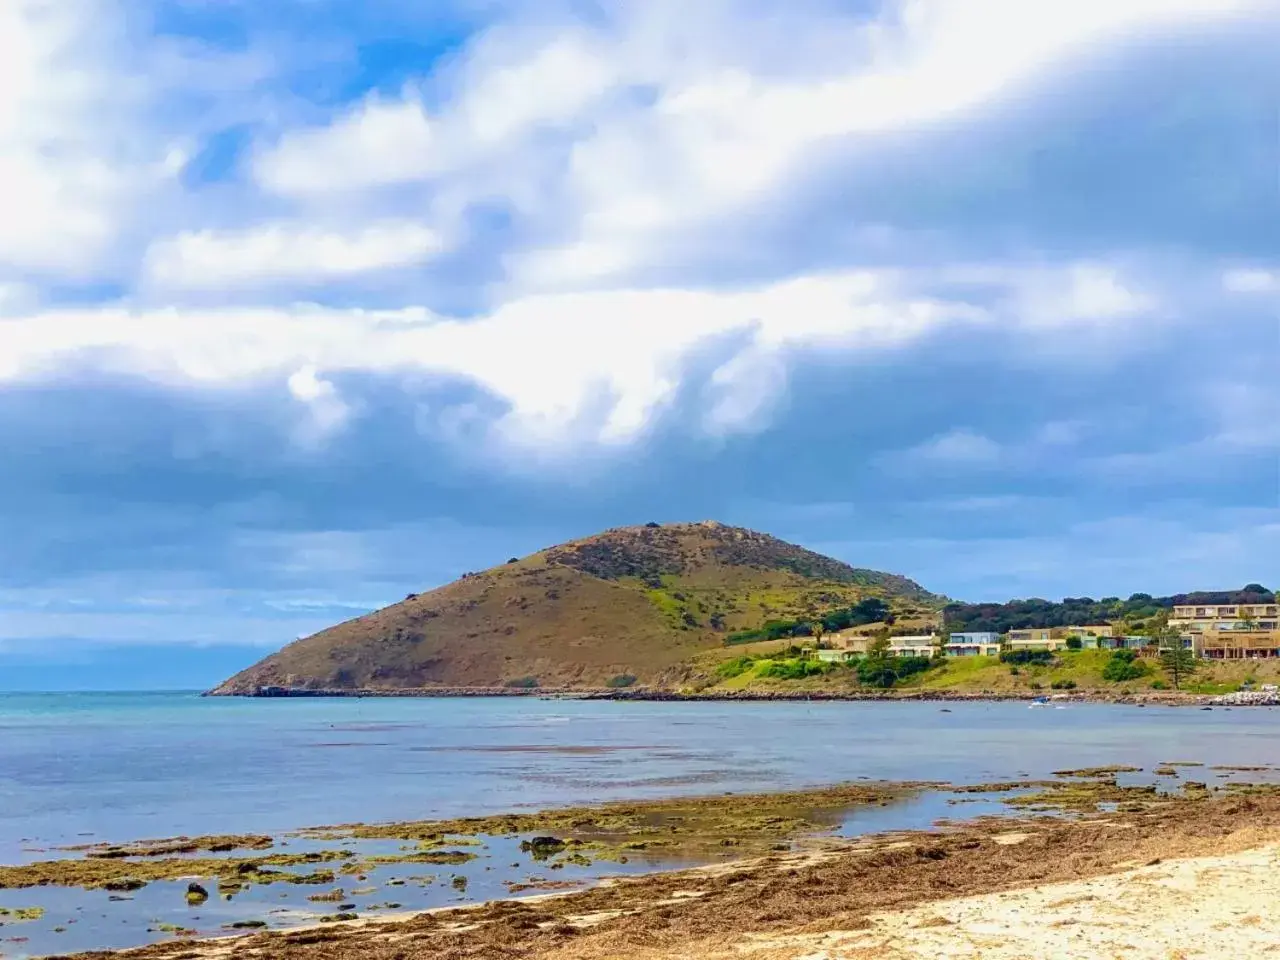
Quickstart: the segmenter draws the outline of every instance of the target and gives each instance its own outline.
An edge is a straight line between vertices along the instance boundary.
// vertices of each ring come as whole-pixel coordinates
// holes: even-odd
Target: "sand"
[[[1085,960],[1180,960],[1215,957],[1240,959],[1280,957],[1280,915],[1273,909],[1280,896],[1280,845],[1233,855],[1175,860],[1086,881],[1045,885],[1037,888],[944,901],[905,911],[872,915],[869,929],[818,934],[746,937],[725,955],[750,960],[840,960],[928,958],[981,958],[985,960],[1043,960],[1066,958]]]

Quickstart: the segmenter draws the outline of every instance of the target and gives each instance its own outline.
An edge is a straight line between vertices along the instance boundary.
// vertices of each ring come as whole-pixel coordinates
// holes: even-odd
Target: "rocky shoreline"
[[[1154,902],[1150,874],[1110,898],[1094,886],[1133,870],[1169,871],[1171,858],[1221,857],[1257,850],[1258,869],[1248,875],[1249,902],[1232,900],[1230,918],[1247,930],[1259,926],[1248,917],[1266,915],[1271,890],[1255,890],[1259,877],[1268,877],[1280,831],[1280,792],[1254,784],[1213,791],[1188,782],[1180,793],[1159,795],[1150,788],[1119,786],[1107,771],[1062,771],[1062,782],[1043,796],[1057,812],[1037,802],[1016,818],[989,816],[935,828],[845,839],[828,837],[782,850],[783,844],[707,866],[609,879],[588,888],[389,917],[334,914],[334,922],[216,939],[195,939],[181,930],[174,939],[127,951],[78,954],[81,960],[222,960],[231,955],[247,960],[393,960],[419,955],[451,960],[518,955],[533,960],[608,960],[620,956],[660,958],[679,956],[726,960],[748,953],[766,960],[818,955],[830,937],[863,937],[866,955],[881,955],[907,931],[920,938],[965,922],[967,898],[992,895],[969,918],[989,927],[1009,897],[1018,922],[1048,914],[1050,918],[1023,945],[1057,934],[1074,951],[1079,935],[1106,918],[1052,912],[1112,903],[1136,903],[1147,918]],[[1171,917],[1158,930],[1127,915],[1117,933],[1117,949],[1135,947],[1158,933],[1169,943],[1191,942]],[[1210,878],[1184,869],[1174,886],[1194,890]],[[1191,896],[1178,903],[1178,917],[1197,913],[1208,903]],[[1221,944],[1221,926],[1212,928],[1196,943]],[[927,944],[903,956],[937,956],[945,952]],[[736,840],[743,825],[735,821],[710,830],[728,829]],[[756,816],[757,826],[768,835],[774,819]],[[1220,873],[1229,864],[1216,859],[1204,866]],[[1071,955],[1110,956],[1112,952],[1079,950]],[[896,911],[912,911],[902,923],[892,922]],[[1262,957],[1267,953],[1238,951],[1233,955]],[[704,801],[745,803],[745,797]],[[1025,948],[1000,958],[1031,955]]]
[[[446,687],[395,689],[324,689],[264,687],[253,691],[209,691],[202,696],[233,696],[255,698],[438,698],[465,697],[530,697],[554,699],[654,702],[926,702],[949,703],[976,702],[1029,702],[1046,700],[1046,693],[1033,691],[985,692],[897,690],[884,691],[776,690],[741,690],[693,692],[653,689]],[[1280,692],[1244,692],[1214,696],[1167,691],[1124,694],[1101,691],[1074,691],[1068,694],[1056,693],[1047,697],[1055,703],[1097,703],[1148,706],[1280,706]]]

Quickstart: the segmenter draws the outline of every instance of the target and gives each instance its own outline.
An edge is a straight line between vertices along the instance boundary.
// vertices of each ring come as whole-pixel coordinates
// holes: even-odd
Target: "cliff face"
[[[564,544],[459,580],[299,640],[218,686],[214,694],[246,694],[266,685],[310,689],[390,689],[525,686],[595,688],[629,683],[666,687],[688,673],[687,662],[699,652],[718,646],[727,632],[759,626],[766,620],[800,616],[808,609],[830,609],[874,594],[899,605],[934,608],[939,600],[905,577],[859,569],[758,532],[708,522],[622,528]]]

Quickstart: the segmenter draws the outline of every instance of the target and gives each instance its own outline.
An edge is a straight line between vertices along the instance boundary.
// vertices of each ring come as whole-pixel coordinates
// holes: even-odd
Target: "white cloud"
[[[450,69],[389,99],[376,94],[326,125],[287,132],[259,152],[253,168],[259,185],[274,193],[325,205],[364,191],[427,182],[436,201],[456,214],[475,202],[503,196],[521,212],[533,242],[507,258],[513,293],[569,290],[621,278],[662,261],[672,236],[750,207],[801,177],[811,156],[833,141],[849,143],[931,123],[1015,96],[1021,83],[1104,42],[1171,24],[1230,17],[1264,5],[1269,0],[1105,0],[1030,4],[1016,0],[899,0],[878,18],[833,17],[806,6],[765,21],[744,16],[738,3],[714,1],[695,10],[669,0],[619,6],[598,26],[507,23],[485,32]],[[1101,317],[1131,310],[1133,305],[1102,276],[1082,276],[1076,292],[1082,310]],[[789,36],[785,51],[776,43],[780,29]]]
[[[935,437],[903,453],[900,459],[922,463],[977,465],[990,465],[999,460],[1003,449],[999,444],[987,437],[964,428],[960,428]]]
[[[880,464],[888,473],[910,473],[931,467],[944,467],[979,470],[999,466],[1006,470],[1033,468],[1050,458],[1061,457],[1065,449],[1078,443],[1087,433],[1089,425],[1079,420],[1045,422],[1022,440],[999,443],[984,435],[966,427],[955,428],[909,448],[892,452],[881,457]]]
[[[309,414],[304,424],[295,434],[295,441],[305,446],[312,446],[322,442],[347,422],[352,412],[350,408],[342,399],[333,383],[319,377],[313,367],[304,367],[288,377],[287,386],[291,396],[307,408]]]
[[[262,187],[283,195],[301,195],[387,186],[419,179],[439,161],[432,124],[421,102],[411,96],[397,102],[389,102],[375,95],[356,109],[324,128],[292,131],[273,148],[255,159],[255,174]]]
[[[717,293],[666,289],[532,297],[501,306],[488,316],[463,322],[416,310],[373,312],[300,307],[289,310],[132,311],[48,312],[0,324],[0,380],[48,375],[68,364],[145,377],[179,386],[195,383],[226,385],[280,378],[301,402],[335,411],[339,402],[328,376],[343,371],[420,370],[470,379],[510,404],[512,412],[497,427],[500,437],[517,446],[633,440],[672,398],[688,353],[716,336],[745,334],[743,346],[756,364],[809,345],[844,350],[886,349],[910,343],[942,325],[983,321],[985,314],[973,305],[921,299],[896,286],[893,277],[860,272],[811,277],[751,290]],[[744,427],[744,401],[758,392],[758,383],[734,372],[744,361],[731,360],[716,376],[719,424]],[[608,404],[604,416],[585,437],[576,433],[601,399]]]
[[[150,284],[169,289],[216,289],[231,286],[297,281],[318,282],[420,264],[443,250],[443,240],[436,232],[412,221],[391,220],[371,223],[348,233],[297,224],[271,223],[240,231],[209,231],[189,232],[154,243],[146,255],[144,270]]]
[[[1160,302],[1154,294],[1125,281],[1115,267],[1094,263],[1075,264],[1065,271],[1057,268],[1031,269],[1020,274],[1014,300],[1018,314],[1025,323],[1045,328],[1094,323],[1106,328],[1114,322],[1152,314],[1160,308]]]
[[[451,172],[474,177],[474,166],[498,161],[519,165],[523,158],[498,153],[536,129],[568,123],[619,79],[617,67],[592,49],[594,40],[568,31],[529,51],[522,37],[496,29],[475,46],[456,79],[456,96],[434,116],[428,111],[422,90],[408,86],[399,99],[390,100],[375,93],[326,126],[289,131],[254,157],[254,174],[262,188],[284,196],[314,199],[423,181]]]
[[[614,110],[598,119],[595,134],[575,144],[560,207],[578,214],[564,243],[536,248],[510,262],[517,286],[556,289],[624,274],[660,258],[671,237],[742,209],[803,176],[807,160],[827,144],[919,126],[962,113],[1013,94],[1019,82],[1100,40],[1168,20],[1218,17],[1243,10],[1251,4],[1198,0],[1105,0],[1068,4],[1026,3],[1009,0],[942,0],[896,4],[893,14],[865,26],[860,49],[838,70],[814,77],[802,63],[789,63],[793,76],[759,76],[733,62],[695,61],[695,69],[672,70],[669,64],[643,63],[634,81],[654,83],[659,92],[653,109]],[[1078,292],[1082,308],[1103,314],[1130,309],[1120,293],[1086,275]],[[629,51],[624,44],[616,57],[626,63]],[[807,28],[824,29],[817,18]]]
[[[1261,293],[1280,293],[1280,271],[1271,271],[1255,268],[1239,268],[1226,271],[1222,278],[1223,288],[1229,292],[1246,294]]]
[[[95,261],[114,234],[116,208],[128,186],[111,138],[102,125],[121,113],[125,78],[111,74],[104,49],[90,39],[108,18],[102,4],[89,0],[70,0],[66,3],[12,0],[0,6],[0,211],[0,262],[36,270],[74,269],[77,261]]]

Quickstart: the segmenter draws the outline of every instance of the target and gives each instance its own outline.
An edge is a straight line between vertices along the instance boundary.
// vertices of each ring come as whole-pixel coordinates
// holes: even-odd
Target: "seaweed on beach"
[[[340,849],[303,853],[277,853],[254,858],[177,858],[128,860],[115,858],[69,859],[0,867],[0,889],[59,886],[126,891],[136,890],[151,882],[192,877],[217,878],[220,893],[234,892],[247,885],[284,883],[307,885],[332,884],[336,878],[334,870],[329,868],[303,872],[287,869],[321,864],[344,863],[343,870],[355,863],[360,873],[374,865],[409,863],[456,864],[474,859],[474,854],[457,851],[419,851],[398,855],[385,855],[358,859],[353,850]]]
[[[910,797],[935,784],[911,783],[903,784],[853,784],[769,794],[740,794],[608,803],[590,807],[575,807],[524,814],[509,814],[438,821],[418,821],[383,824],[352,824],[306,830],[304,836],[339,841],[346,839],[409,839],[432,848],[448,837],[529,835],[527,852],[540,859],[558,855],[620,860],[629,851],[659,851],[674,856],[734,849],[738,855],[767,850],[786,838],[832,831],[839,824],[844,813],[862,806],[881,806]]]

